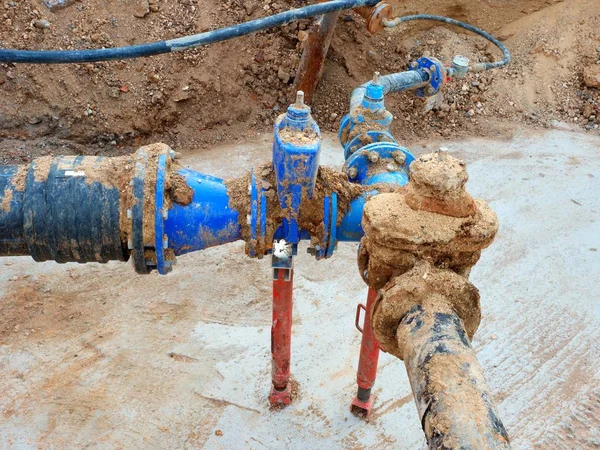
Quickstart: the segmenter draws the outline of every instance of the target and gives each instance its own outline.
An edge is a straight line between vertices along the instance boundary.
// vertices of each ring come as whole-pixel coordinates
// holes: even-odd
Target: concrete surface
[[[129,264],[79,265],[36,264],[28,258],[0,258],[0,448],[50,448],[361,449],[422,449],[424,442],[403,364],[385,354],[381,359],[374,414],[369,424],[350,415],[360,338],[353,324],[356,304],[366,299],[366,289],[356,271],[356,244],[341,245],[333,260],[317,263],[302,252],[297,260],[294,320],[293,373],[300,387],[300,399],[284,411],[270,411],[267,402],[270,368],[270,263],[246,259],[241,242],[180,258],[174,273],[165,277],[136,275]],[[583,449],[600,447],[600,137],[552,130],[546,134],[523,134],[506,143],[480,140],[447,144],[451,151],[469,162],[469,192],[490,202],[498,213],[501,225],[499,237],[474,270],[472,280],[481,290],[484,318],[474,344],[516,449]],[[223,177],[232,176],[269,157],[269,136],[243,146],[230,146],[185,156],[184,162],[195,169]],[[341,153],[330,137],[322,159],[326,165],[341,165]],[[434,150],[417,148],[416,153]]]

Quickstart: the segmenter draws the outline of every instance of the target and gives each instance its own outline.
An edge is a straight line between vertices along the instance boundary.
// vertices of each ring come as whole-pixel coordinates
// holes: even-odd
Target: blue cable
[[[40,51],[9,49],[0,49],[0,62],[10,63],[56,64],[67,63],[79,63],[126,59],[145,57],[190,49],[242,36],[266,29],[281,26],[292,22],[341,10],[376,5],[379,0],[333,0],[283,12],[275,15],[212,31],[170,40],[124,47],[99,49],[58,51],[54,50]]]
[[[474,71],[477,72],[502,67],[509,63],[511,59],[511,54],[507,47],[492,35],[484,31],[469,24],[446,17],[426,14],[420,14],[394,18],[394,19],[384,20],[384,25],[389,28],[395,27],[401,23],[416,20],[426,20],[439,21],[465,29],[474,33],[484,38],[492,43],[502,51],[503,55],[503,60],[490,63],[479,63],[474,66]]]

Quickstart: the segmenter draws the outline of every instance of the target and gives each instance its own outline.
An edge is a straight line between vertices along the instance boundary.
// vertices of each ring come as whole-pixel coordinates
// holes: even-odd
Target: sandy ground
[[[300,399],[284,411],[270,411],[267,402],[270,368],[270,268],[268,262],[246,259],[241,242],[182,257],[174,273],[167,276],[137,276],[128,264],[86,265],[37,264],[28,258],[0,258],[0,448],[171,448],[252,449],[279,448],[422,449],[424,441],[403,364],[386,354],[381,358],[374,414],[369,424],[349,414],[349,404],[354,392],[360,336],[353,326],[356,304],[366,298],[366,288],[356,272],[356,244],[341,245],[332,260],[317,263],[302,252],[297,259],[294,319],[293,373],[300,386]],[[472,140],[447,144],[452,152],[469,162],[470,193],[489,202],[499,215],[501,226],[498,238],[473,271],[472,280],[482,293],[483,320],[474,344],[516,449],[591,449],[600,447],[600,245],[600,138],[589,135],[556,130],[544,133],[520,131],[511,141]],[[196,170],[226,178],[243,172],[260,159],[268,160],[270,136],[263,136],[244,146],[227,146],[187,155],[183,162]],[[329,136],[322,160],[325,165],[341,166],[343,153]],[[414,149],[417,154],[436,149],[431,147]]]

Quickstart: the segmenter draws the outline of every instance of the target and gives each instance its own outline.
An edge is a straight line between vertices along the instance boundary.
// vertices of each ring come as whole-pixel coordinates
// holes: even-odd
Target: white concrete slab
[[[425,444],[402,363],[384,354],[381,360],[373,419],[368,424],[349,414],[361,336],[353,326],[356,304],[366,298],[366,289],[356,271],[356,244],[341,245],[333,260],[318,263],[302,253],[297,259],[293,348],[293,373],[300,386],[300,399],[283,411],[270,411],[266,400],[269,388],[270,267],[267,261],[252,261],[243,256],[243,245],[238,243],[182,257],[173,275],[136,276],[129,265],[76,265],[36,264],[27,258],[0,258],[0,448],[160,448],[267,449],[278,448],[419,449]],[[476,140],[445,145],[469,163],[471,193],[490,202],[499,215],[501,226],[498,238],[473,272],[472,281],[481,289],[484,318],[474,344],[500,408],[500,413],[517,449],[588,449],[600,445],[600,137],[556,131],[539,135],[524,134],[506,142]],[[186,155],[183,162],[198,170],[226,178],[240,173],[270,154],[269,136],[243,146],[229,146]],[[324,150],[323,163],[340,166],[344,159],[331,136]]]

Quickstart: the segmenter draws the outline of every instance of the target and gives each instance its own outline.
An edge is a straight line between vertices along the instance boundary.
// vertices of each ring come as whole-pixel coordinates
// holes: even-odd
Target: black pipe
[[[29,254],[23,228],[23,189],[13,184],[13,180],[18,176],[19,166],[0,166],[0,255],[7,256],[20,256]]]
[[[83,263],[115,260],[126,261],[130,255],[121,233],[121,194],[118,186],[110,181],[110,177],[104,180],[94,178],[94,168],[102,166],[103,157],[72,157],[42,158],[35,161],[29,166],[0,166],[0,255],[30,255],[38,262],[53,260],[60,263],[73,262]],[[111,170],[112,177],[118,178],[118,171]]]
[[[509,437],[498,415],[494,400],[485,380],[482,369],[472,348],[462,321],[444,302],[432,303],[424,306],[416,305],[402,319],[396,333],[398,344],[404,349],[404,360],[421,421],[430,449],[467,450],[492,449],[510,449]]]

